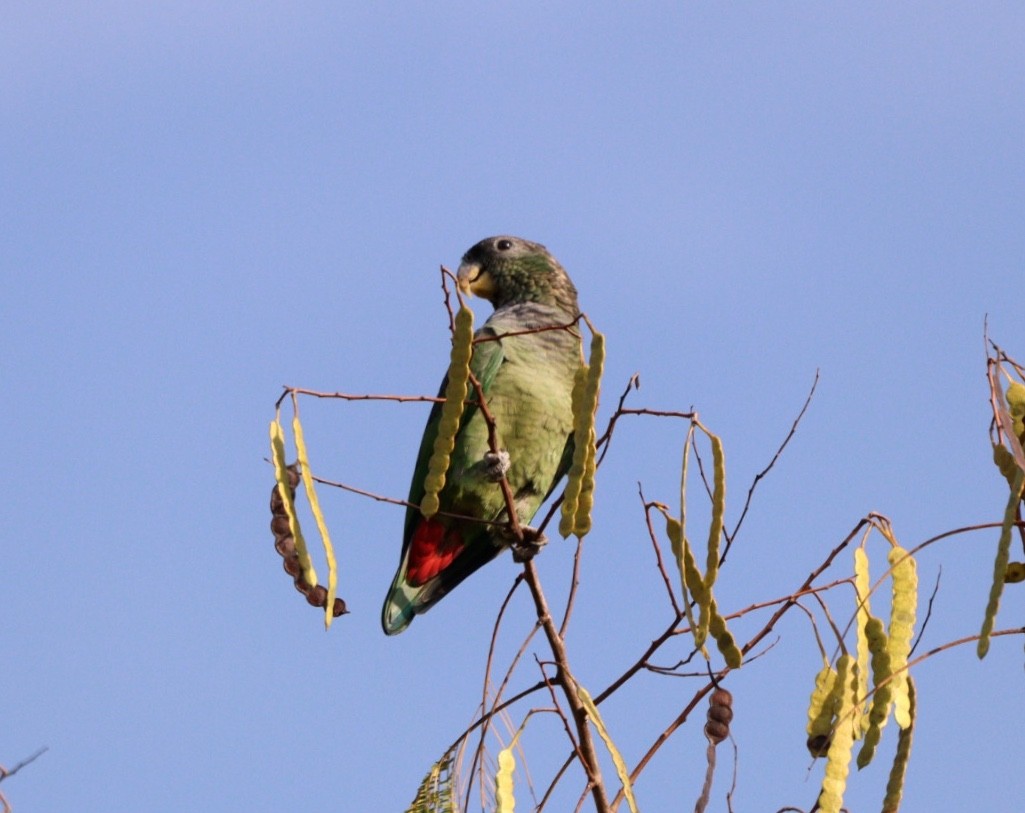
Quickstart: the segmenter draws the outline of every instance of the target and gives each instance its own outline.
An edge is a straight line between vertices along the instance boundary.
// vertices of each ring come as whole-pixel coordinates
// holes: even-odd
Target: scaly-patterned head
[[[497,310],[503,306],[528,302],[556,306],[574,317],[578,312],[577,291],[563,268],[543,245],[513,236],[501,235],[481,240],[464,254],[457,276],[461,289],[489,300]]]

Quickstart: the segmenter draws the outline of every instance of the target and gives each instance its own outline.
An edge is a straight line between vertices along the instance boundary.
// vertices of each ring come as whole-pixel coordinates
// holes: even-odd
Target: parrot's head
[[[501,235],[481,240],[464,254],[457,276],[460,288],[490,301],[496,309],[507,305],[530,302],[556,306],[575,316],[579,311],[576,289],[563,268],[543,245],[513,236]]]

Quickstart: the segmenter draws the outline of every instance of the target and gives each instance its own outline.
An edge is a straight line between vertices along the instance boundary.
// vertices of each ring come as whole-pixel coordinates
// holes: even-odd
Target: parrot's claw
[[[493,452],[488,452],[484,455],[483,459],[486,477],[493,482],[500,482],[507,474],[511,466],[510,456],[506,450],[499,450],[497,453]]]
[[[518,563],[523,563],[528,561],[538,554],[547,543],[548,539],[546,535],[529,526],[524,526],[521,528],[523,535],[522,541],[518,540],[512,543],[511,548],[514,561]]]

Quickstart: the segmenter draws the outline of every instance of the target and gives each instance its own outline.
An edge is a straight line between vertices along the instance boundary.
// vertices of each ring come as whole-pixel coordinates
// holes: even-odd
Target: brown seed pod
[[[321,585],[318,585],[310,589],[306,593],[307,602],[312,606],[317,607],[322,607],[326,605],[327,589]]]
[[[732,708],[732,696],[730,692],[722,688],[716,688],[709,697],[709,708],[707,712],[707,721],[704,728],[705,735],[713,744],[717,745],[729,736],[729,724],[732,720],[734,715]]]
[[[284,569],[288,574],[294,578],[301,574],[301,568],[297,555],[293,553],[294,554],[284,557],[283,564]]]
[[[296,590],[305,596],[308,603],[314,607],[326,608],[328,592],[324,586],[311,587],[304,579],[303,570],[296,549],[295,539],[292,535],[289,521],[281,493],[277,484],[271,491],[270,506],[272,517],[270,526],[274,539],[275,550],[282,556],[283,569],[293,578],[293,583]],[[294,498],[294,492],[300,481],[300,474],[297,464],[287,467],[288,484]],[[335,597],[332,609],[332,617],[338,617],[348,612],[344,599]]]

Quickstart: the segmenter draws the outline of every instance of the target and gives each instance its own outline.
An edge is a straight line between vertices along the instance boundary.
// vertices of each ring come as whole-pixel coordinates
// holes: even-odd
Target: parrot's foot
[[[521,528],[523,535],[522,541],[518,540],[512,543],[511,548],[514,561],[518,563],[522,563],[530,560],[541,551],[548,541],[547,535],[529,526],[524,526]]]
[[[486,477],[493,482],[500,482],[508,472],[511,466],[510,456],[506,450],[499,450],[497,453],[491,452],[486,453],[483,458]]]

